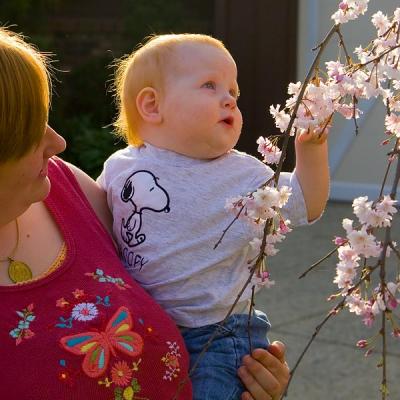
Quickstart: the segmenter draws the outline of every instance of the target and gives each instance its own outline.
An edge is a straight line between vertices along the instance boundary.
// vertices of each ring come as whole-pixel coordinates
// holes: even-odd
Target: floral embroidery
[[[146,397],[140,397],[136,396],[136,393],[140,392],[141,388],[137,380],[138,379],[133,379],[130,385],[131,386],[128,386],[124,389],[117,387],[114,392],[115,397],[113,398],[116,400],[150,400]]]
[[[106,295],[103,299],[101,296],[90,296],[80,289],[75,289],[72,293],[72,299],[61,298],[56,301],[56,305],[57,307],[69,312],[69,314],[59,317],[59,323],[55,324],[57,328],[72,328],[74,320],[79,321],[89,321],[97,318],[99,314],[98,305],[102,305],[109,308],[110,304],[110,296]]]
[[[116,285],[119,289],[124,290],[132,287],[128,284],[126,284],[122,278],[116,278],[112,277],[109,275],[105,275],[103,270],[98,268],[97,267],[96,272],[92,273],[85,273],[85,275],[90,276],[95,280],[98,280],[99,282],[106,283],[112,283]]]
[[[63,308],[69,305],[69,302],[63,298],[56,300],[56,306],[62,308]]]
[[[85,296],[84,290],[79,289],[75,289],[72,293],[75,298],[78,299],[79,299]]]
[[[73,297],[71,300],[68,300],[64,298],[64,297],[57,300],[56,302],[56,306],[60,308],[69,308],[73,307],[76,303],[81,303],[83,299],[85,299],[88,297],[83,290],[79,289],[75,289],[72,293]]]
[[[36,317],[33,312],[34,305],[31,304],[21,311],[16,311],[17,315],[22,318],[18,322],[18,326],[14,329],[9,332],[10,336],[16,340],[16,345],[19,345],[23,339],[29,339],[34,336],[34,332],[30,328],[30,324],[34,321]]]
[[[126,361],[116,361],[111,369],[111,380],[107,377],[103,380],[99,380],[97,384],[109,387],[113,385],[117,386],[114,389],[114,400],[149,400],[148,398],[136,396],[141,391],[141,387],[137,379],[132,377],[134,372],[137,372],[139,369],[139,364],[141,363],[141,359],[139,359],[138,362],[133,362],[131,368]]]
[[[143,339],[138,333],[131,331],[133,324],[130,312],[127,308],[122,306],[117,310],[108,323],[104,332],[91,331],[64,337],[60,340],[61,346],[66,350],[74,354],[84,356],[82,364],[82,368],[86,375],[93,378],[101,376],[107,369],[111,358],[110,354],[115,357],[117,352],[133,357],[140,355],[143,349]]]
[[[181,357],[180,348],[178,344],[175,342],[166,341],[170,351],[165,354],[161,359],[167,368],[163,377],[163,379],[171,381],[179,376],[180,369],[179,358]]]
[[[91,303],[79,303],[72,309],[71,316],[74,319],[80,321],[88,321],[93,319],[97,317],[98,313],[98,310],[95,304]]]
[[[111,370],[111,376],[113,381],[117,386],[121,386],[123,387],[127,386],[129,382],[132,377],[132,371],[126,361],[120,361],[115,363]]]

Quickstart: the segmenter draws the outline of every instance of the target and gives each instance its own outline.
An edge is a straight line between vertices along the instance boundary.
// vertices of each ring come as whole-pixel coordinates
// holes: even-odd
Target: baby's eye
[[[209,81],[205,83],[201,86],[204,88],[211,89],[215,90],[216,89],[216,85],[215,82],[211,81]]]

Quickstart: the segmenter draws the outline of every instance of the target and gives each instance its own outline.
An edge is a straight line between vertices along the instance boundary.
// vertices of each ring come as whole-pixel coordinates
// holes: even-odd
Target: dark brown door
[[[272,118],[269,113],[269,105],[274,104],[285,104],[288,83],[296,80],[297,19],[298,4],[297,0],[282,0],[278,1],[266,0],[215,0],[215,35],[222,40],[235,58],[238,68],[238,79],[241,92],[239,104],[243,114],[244,123],[242,136],[237,147],[242,150],[252,154],[257,154],[257,148],[256,141],[259,136],[266,136],[279,133],[275,127]],[[292,143],[285,164],[285,169],[292,169],[294,164],[293,144]]]

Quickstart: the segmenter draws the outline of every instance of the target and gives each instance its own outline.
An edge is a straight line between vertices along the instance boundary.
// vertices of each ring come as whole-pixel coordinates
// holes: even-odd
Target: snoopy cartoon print
[[[167,191],[159,185],[157,177],[152,172],[145,170],[139,170],[130,175],[126,180],[121,193],[121,198],[123,202],[128,203],[133,207],[128,219],[122,218],[121,229],[121,236],[124,242],[130,247],[134,247],[142,243],[146,240],[146,235],[142,231],[142,223],[143,211],[147,210],[155,212],[170,212],[169,204],[170,200]]]

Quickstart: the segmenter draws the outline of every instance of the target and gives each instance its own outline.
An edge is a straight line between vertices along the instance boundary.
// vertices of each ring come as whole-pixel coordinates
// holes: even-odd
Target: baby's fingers
[[[317,132],[308,130],[309,131],[304,131],[298,134],[297,139],[299,143],[320,144],[324,143],[327,139],[328,131],[328,129],[326,129],[322,132],[318,133]]]

